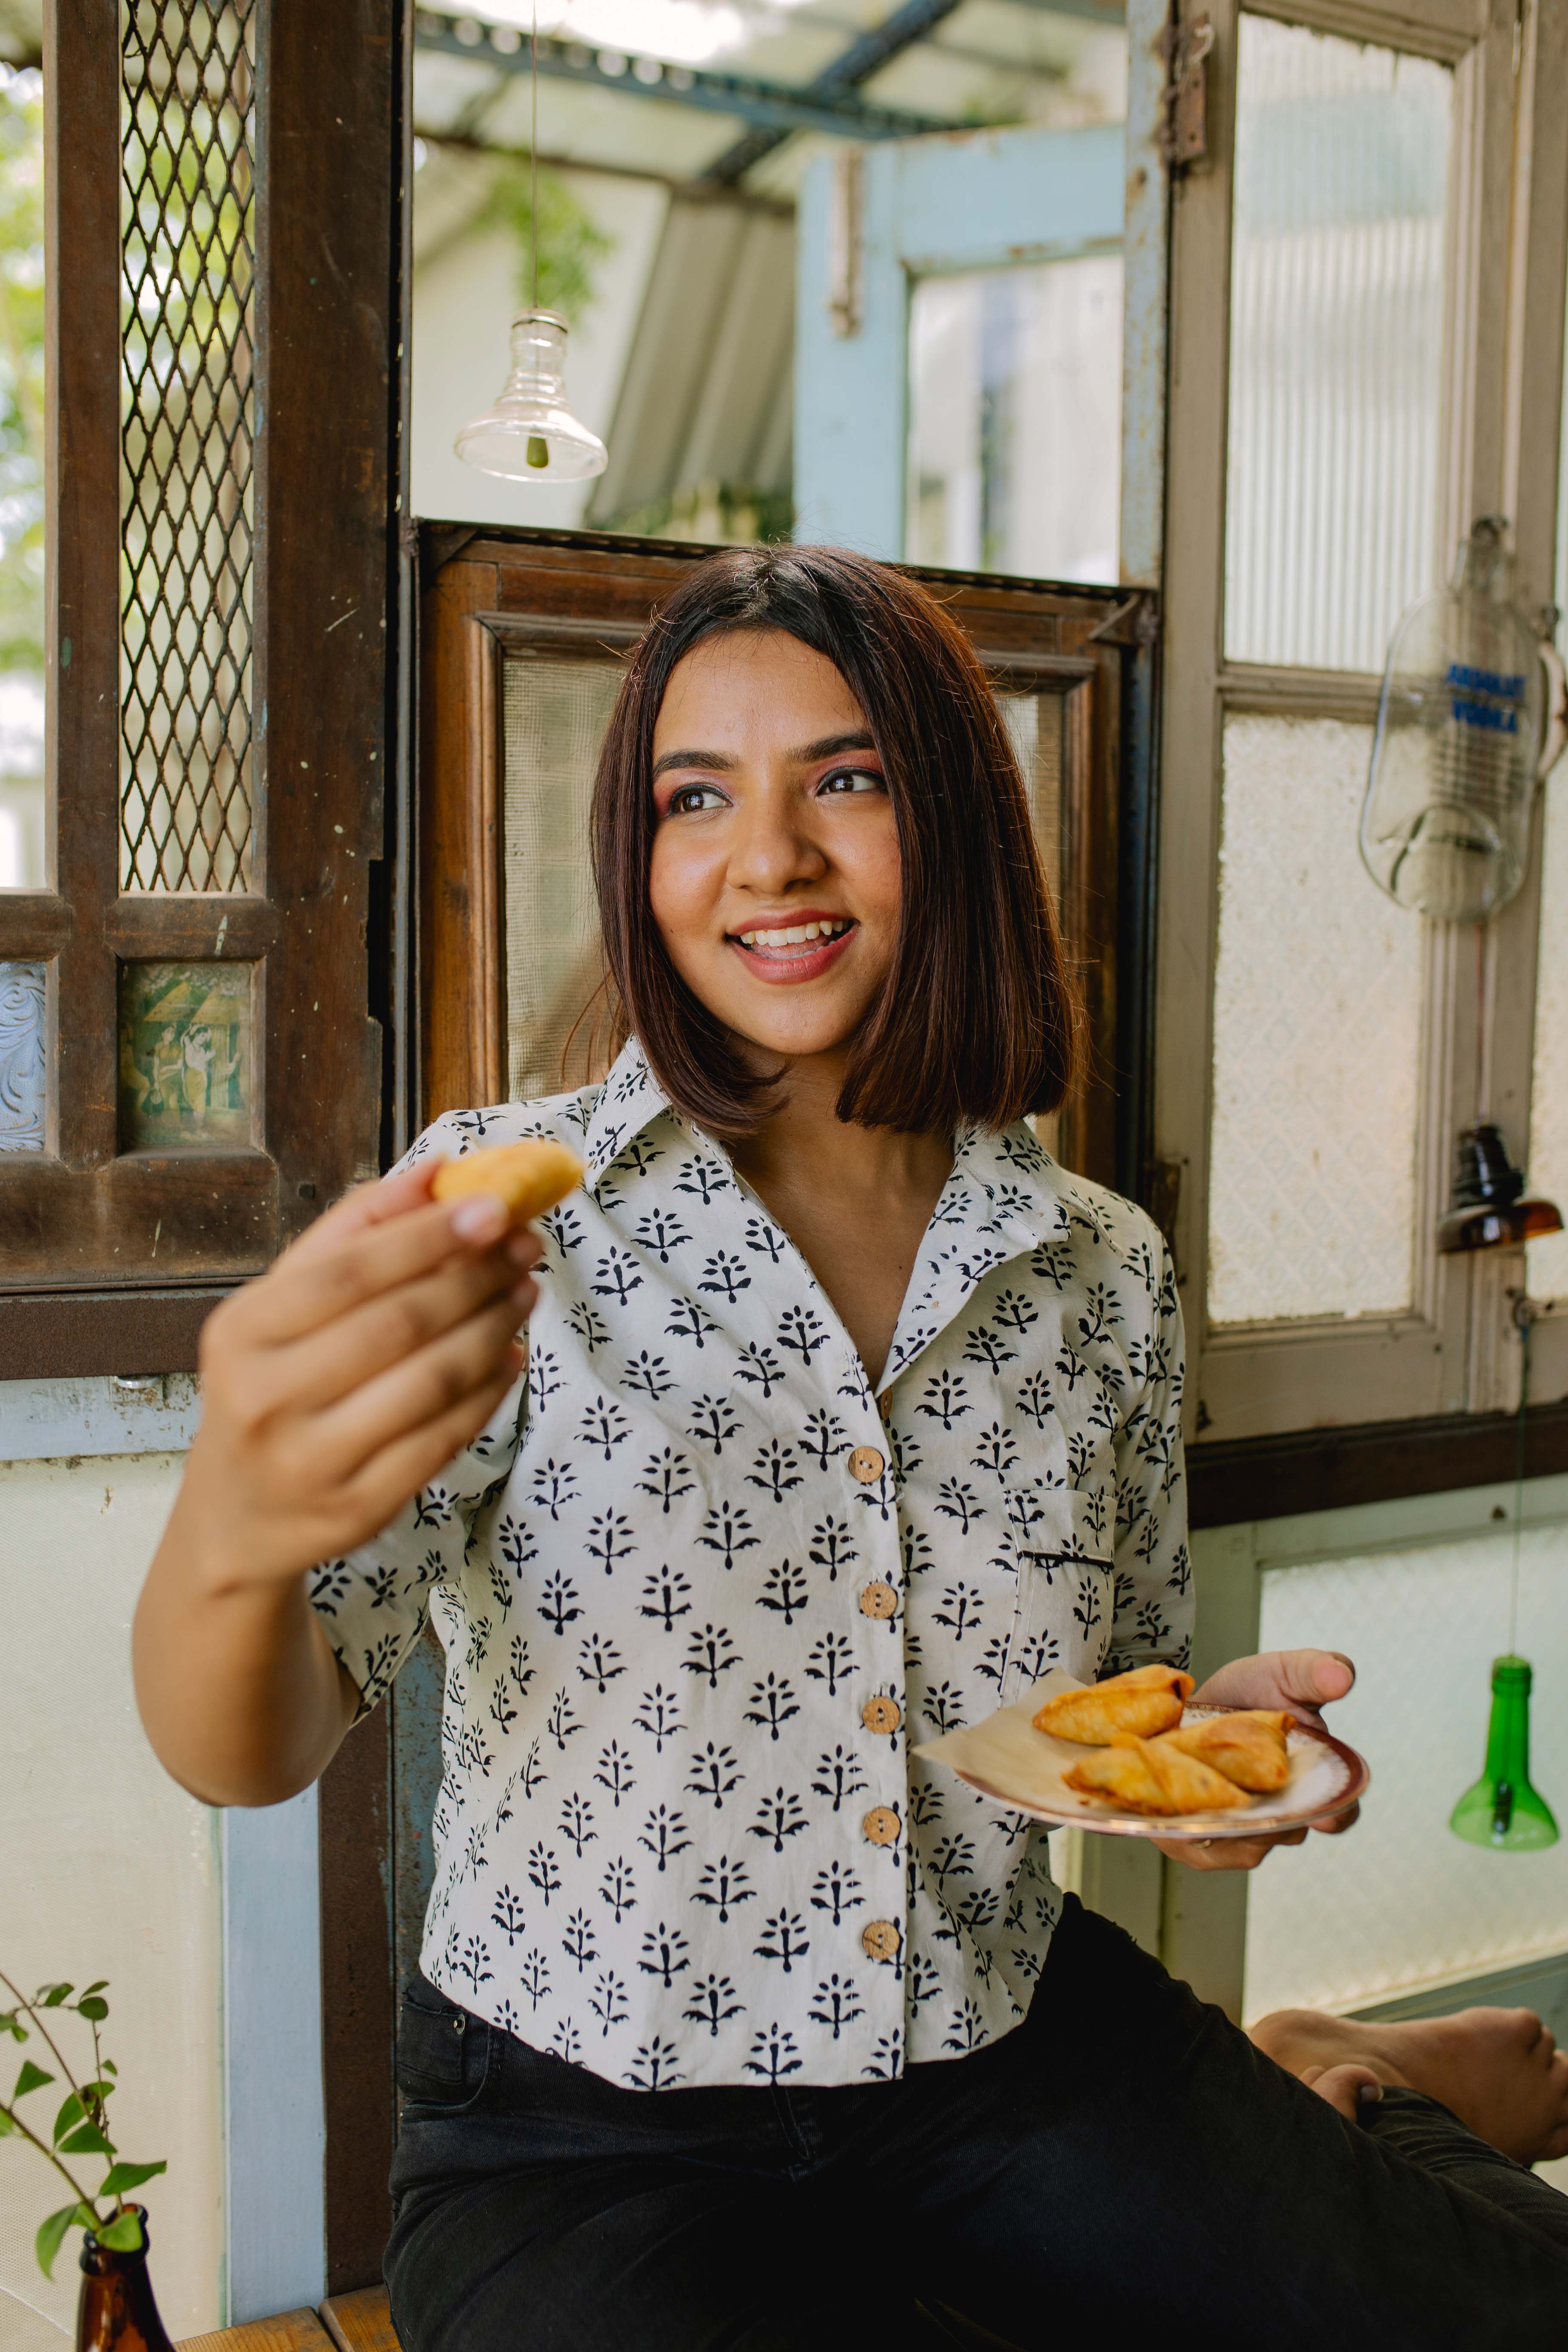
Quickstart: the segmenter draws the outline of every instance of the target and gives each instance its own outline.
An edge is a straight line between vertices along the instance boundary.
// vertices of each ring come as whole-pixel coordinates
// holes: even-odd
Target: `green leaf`
[[[17,2011],[14,2010],[0,2014],[0,2031],[8,2033],[18,2042],[25,2042],[28,2037],[27,2032],[20,2023]]]
[[[109,1979],[99,1979],[84,1990],[84,1998],[88,1995],[99,1993],[106,1990]]]
[[[95,2233],[100,2243],[117,2251],[135,2252],[142,2250],[143,2242],[139,2215],[133,2210],[126,2210],[108,2223],[96,2228]]]
[[[13,2095],[13,2100],[17,2099],[33,2090],[54,2081],[55,2076],[40,2069],[29,2060],[23,2063]]]
[[[54,2145],[58,2147],[67,2133],[83,2121],[85,2112],[80,2098],[73,2091],[63,2102],[56,2119],[52,2134]]]
[[[17,2127],[14,2119],[4,2106],[0,2106],[0,2137],[13,2135]]]
[[[74,1990],[69,1982],[41,1986],[35,1997],[36,2005],[51,2008],[62,2005]]]
[[[118,2086],[112,2080],[97,2080],[83,2084],[80,2095],[85,2102],[104,2101]]]
[[[87,2121],[58,2144],[64,2153],[75,2154],[92,2153],[113,2157],[116,2151],[101,2129],[94,2123]]]
[[[115,2063],[106,2058],[102,2063],[106,2075],[116,2075],[118,2071]]]
[[[114,2164],[101,2184],[99,2193],[105,2196],[119,2196],[136,2188],[148,2179],[165,2172],[167,2168],[166,2159],[142,2164],[121,2161]]]
[[[37,2231],[36,2241],[37,2259],[46,2277],[52,2276],[52,2265],[67,2231],[73,2226],[96,2227],[97,2216],[90,2207],[80,2201],[58,2210],[46,2220]]]
[[[109,2011],[108,2004],[100,1996],[85,1996],[74,2004],[77,2012],[92,2022],[100,2022],[107,2018]]]

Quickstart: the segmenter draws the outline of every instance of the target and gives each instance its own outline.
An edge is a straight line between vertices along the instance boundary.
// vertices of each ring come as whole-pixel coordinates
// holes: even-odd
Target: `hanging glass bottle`
[[[1484,1773],[1459,1800],[1449,1820],[1451,1831],[1469,1843],[1498,1850],[1516,1852],[1542,1848],[1558,1842],[1559,1830],[1549,1806],[1533,1788],[1528,1776],[1531,1667],[1525,1659],[1510,1654],[1493,1660],[1491,1708]]]
[[[1395,628],[1385,669],[1361,831],[1363,858],[1375,881],[1399,904],[1430,917],[1460,921],[1482,920],[1511,899],[1524,877],[1533,788],[1563,748],[1563,672],[1556,652],[1511,601],[1511,566],[1500,518],[1480,520],[1460,549],[1452,583],[1409,606]]]
[[[1508,1650],[1492,1663],[1492,1698],[1484,1771],[1462,1795],[1449,1818],[1450,1830],[1465,1841],[1500,1852],[1529,1852],[1556,1843],[1560,1832],[1550,1808],[1530,1780],[1530,1702],[1533,1669],[1515,1648],[1519,1621],[1531,1341],[1535,1310],[1527,1296],[1516,1295],[1513,1318],[1521,1346],[1520,1392],[1515,1419],[1516,1445]]]

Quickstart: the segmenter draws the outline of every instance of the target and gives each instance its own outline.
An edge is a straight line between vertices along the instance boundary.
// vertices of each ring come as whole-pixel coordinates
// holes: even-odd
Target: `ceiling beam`
[[[740,118],[765,135],[764,152],[796,131],[807,130],[859,141],[920,135],[960,127],[950,121],[876,106],[861,98],[855,87],[816,81],[802,88],[677,65],[610,48],[542,35],[538,41],[539,75],[626,96],[657,100]],[[454,56],[509,75],[526,75],[530,69],[530,42],[512,28],[419,9],[415,16],[415,46],[419,50]],[[929,11],[939,0],[912,0]],[[948,8],[959,0],[940,0]]]
[[[881,23],[850,43],[805,89],[804,94],[823,101],[849,93],[900,53],[925,38],[936,26],[956,11],[962,0],[902,0]],[[784,130],[759,125],[717,159],[704,176],[732,184],[790,134]]]
[[[664,188],[676,199],[701,205],[726,205],[760,216],[794,221],[796,208],[792,198],[731,188],[707,180],[685,177],[640,165],[624,164],[576,152],[552,152],[542,147],[537,157],[541,168],[611,177]],[[432,128],[416,121],[413,134],[428,148],[517,163],[527,163],[529,150],[488,139],[482,134]]]

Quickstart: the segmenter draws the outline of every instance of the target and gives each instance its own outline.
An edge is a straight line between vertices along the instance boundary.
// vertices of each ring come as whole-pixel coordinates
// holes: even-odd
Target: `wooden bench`
[[[378,2286],[328,2299],[317,2312],[305,2308],[184,2341],[176,2352],[402,2352],[391,2322],[386,2288]]]
[[[391,2323],[387,2291],[383,2287],[365,2289],[327,2300],[317,2313],[306,2308],[183,2342],[175,2352],[402,2352],[399,2341]],[[974,2352],[1016,2352],[1016,2347],[938,2305],[939,2317],[930,2310],[919,2311],[927,2332],[918,2339],[923,2344],[945,2343]]]

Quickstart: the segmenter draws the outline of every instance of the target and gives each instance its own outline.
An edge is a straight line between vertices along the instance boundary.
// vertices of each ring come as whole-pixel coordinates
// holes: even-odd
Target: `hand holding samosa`
[[[580,1182],[585,1170],[580,1157],[552,1139],[526,1139],[509,1145],[483,1146],[439,1167],[430,1188],[435,1200],[448,1201],[477,1193],[489,1193],[500,1199],[509,1211],[514,1225],[526,1225],[552,1207]]]

